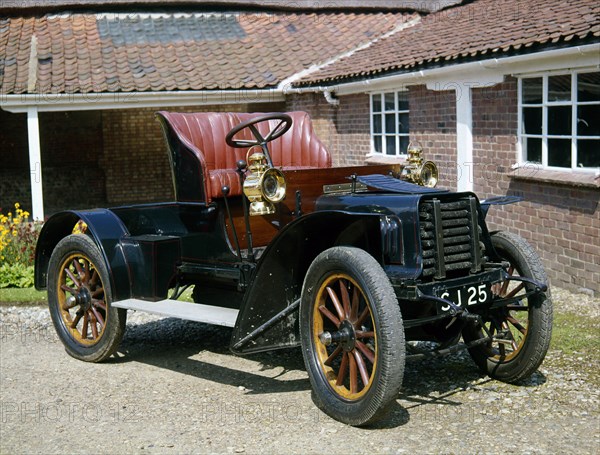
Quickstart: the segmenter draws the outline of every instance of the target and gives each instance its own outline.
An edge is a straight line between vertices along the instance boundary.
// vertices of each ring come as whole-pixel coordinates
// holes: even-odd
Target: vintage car
[[[127,310],[138,310],[233,328],[230,349],[236,355],[300,346],[317,406],[333,418],[351,425],[365,425],[378,418],[399,395],[406,358],[434,356],[467,348],[477,366],[493,378],[517,383],[536,371],[548,351],[553,312],[546,276],[537,254],[527,242],[514,234],[488,231],[485,219],[490,205],[515,202],[514,198],[502,197],[480,201],[475,194],[437,189],[437,165],[422,160],[419,146],[411,146],[406,165],[343,167],[333,168],[329,153],[314,132],[309,116],[303,112],[263,114],[158,112],[157,116],[167,141],[176,201],[102,209],[58,212],[45,223],[36,248],[36,288],[47,289],[51,316],[57,332],[70,356],[90,362],[104,361],[116,351],[125,331]],[[432,350],[410,354],[406,348],[422,340]],[[177,300],[188,287],[193,286],[193,303]]]

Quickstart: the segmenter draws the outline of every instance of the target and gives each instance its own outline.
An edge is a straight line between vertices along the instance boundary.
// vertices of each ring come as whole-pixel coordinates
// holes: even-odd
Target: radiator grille
[[[454,276],[468,271],[475,273],[481,270],[482,259],[485,252],[484,244],[480,242],[481,230],[478,221],[476,199],[471,196],[452,201],[442,201],[436,198],[426,199],[421,202],[419,208],[420,232],[423,262],[423,278],[432,277],[436,279],[443,279],[449,274]]]

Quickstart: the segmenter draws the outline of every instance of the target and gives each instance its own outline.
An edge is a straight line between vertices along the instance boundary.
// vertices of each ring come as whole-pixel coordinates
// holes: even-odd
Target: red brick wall
[[[367,154],[371,152],[370,137],[370,124],[369,95],[362,94],[339,97],[340,106],[336,107],[327,102],[322,93],[309,93],[311,94],[294,95],[289,97],[286,106],[286,110],[301,110],[309,113],[316,133],[331,153],[333,165],[337,167],[344,166],[363,165]]]
[[[488,224],[493,229],[504,229],[523,236],[536,247],[544,262],[548,274],[553,284],[573,290],[600,295],[600,189],[576,187],[565,182],[561,184],[518,180],[508,176],[512,165],[517,161],[517,86],[515,78],[508,78],[505,82],[489,88],[473,90],[473,133],[475,190],[481,198],[497,195],[512,194],[522,196],[524,201],[511,205],[491,208],[488,217]]]
[[[337,136],[335,125],[335,114],[334,107],[328,104],[321,93],[309,93],[300,95],[292,95],[288,97],[285,107],[285,111],[304,111],[309,113],[315,132],[325,146],[332,154],[332,159],[335,166],[339,166],[338,157],[333,154],[336,148]]]
[[[456,105],[454,91],[432,91],[422,86],[410,86],[409,91],[409,116],[411,141],[418,141],[424,149],[423,155],[424,159],[433,161],[437,164],[440,174],[439,186],[455,189],[457,180],[456,149]]]
[[[371,152],[369,95],[363,94],[340,97],[340,104],[336,111],[336,123],[337,139],[335,145],[334,154],[339,165],[363,165],[366,155]]]

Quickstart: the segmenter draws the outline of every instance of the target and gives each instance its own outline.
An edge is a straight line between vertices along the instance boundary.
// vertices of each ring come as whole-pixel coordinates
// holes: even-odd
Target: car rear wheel
[[[372,256],[360,249],[349,247],[334,247],[323,252],[312,263],[305,278],[300,313],[301,339],[305,363],[313,389],[313,399],[318,407],[336,420],[352,425],[363,425],[373,422],[383,414],[389,404],[397,398],[402,381],[405,361],[405,344],[402,320],[399,305],[389,280],[382,268]]]
[[[552,327],[552,303],[549,289],[544,293],[539,293],[502,308],[492,311],[483,318],[484,325],[490,335],[494,337],[494,341],[488,344],[474,347],[469,352],[474,361],[483,372],[496,379],[513,383],[529,377],[534,373],[543,361],[549,346]],[[498,232],[492,236],[492,242],[498,254],[509,263],[508,273],[512,276],[520,276],[530,278],[542,283],[548,283],[540,258],[526,240],[517,235],[506,232]],[[532,285],[516,281],[507,280],[492,287],[492,292],[502,299],[518,296],[532,289]],[[484,334],[481,327],[469,325],[463,331],[463,339],[468,342],[481,338]]]
[[[62,239],[55,248],[49,261],[48,278],[48,296],[50,313],[56,330],[68,354],[78,359],[91,362],[99,362],[106,359],[116,351],[124,334],[126,322],[126,310],[111,307],[112,296],[107,268],[97,246],[91,238],[82,234],[75,234]]]

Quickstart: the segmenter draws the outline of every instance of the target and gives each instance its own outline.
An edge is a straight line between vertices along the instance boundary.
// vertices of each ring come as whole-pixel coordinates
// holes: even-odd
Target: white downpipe
[[[32,216],[34,220],[44,221],[43,191],[42,178],[41,152],[39,128],[39,120],[37,108],[33,107],[29,107],[27,111],[28,138],[30,171],[31,192],[32,204]]]

